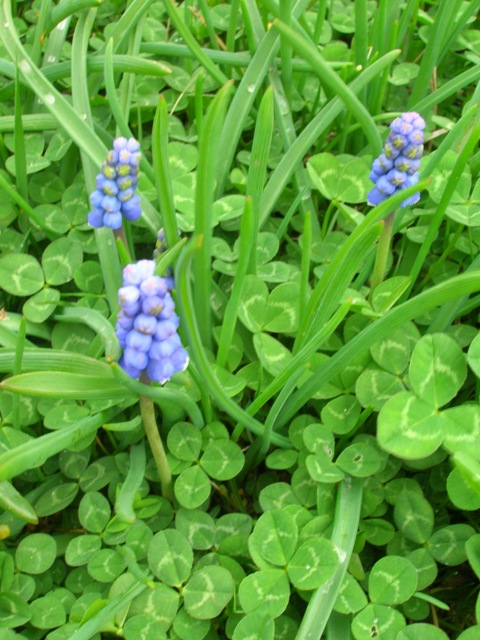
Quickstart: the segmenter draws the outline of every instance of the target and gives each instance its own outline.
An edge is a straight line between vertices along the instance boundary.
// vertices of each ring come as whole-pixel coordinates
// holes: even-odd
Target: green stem
[[[154,404],[152,399],[144,395],[140,395],[139,400],[141,414],[144,427],[155,462],[160,479],[163,496],[169,500],[173,498],[172,481],[172,477],[166,456],[165,450],[159,433],[155,417]],[[144,384],[148,381],[143,380]]]
[[[384,279],[393,231],[393,227],[395,218],[395,211],[392,211],[384,220],[383,229],[382,229],[377,247],[376,257],[371,280],[370,293],[370,297],[371,299],[376,288]]]

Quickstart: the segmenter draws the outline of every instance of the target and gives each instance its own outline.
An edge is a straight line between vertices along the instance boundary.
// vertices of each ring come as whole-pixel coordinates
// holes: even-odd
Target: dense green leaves
[[[477,2],[306,2],[162,2],[0,2],[0,133],[0,424],[0,627],[6,640],[98,640],[104,636],[137,640],[233,638],[267,640],[351,637],[357,640],[476,640],[480,605],[475,583],[480,567],[475,513],[480,507],[478,276],[479,258],[478,57]],[[119,364],[123,334],[116,326],[122,266],[154,256],[158,276],[168,276],[189,368],[162,384],[128,375]],[[116,190],[96,177],[116,135],[140,141],[138,184],[142,216],[117,230],[92,228],[86,223],[94,187]],[[370,168],[396,115],[416,109],[426,122],[419,182],[372,208]],[[172,332],[177,321],[167,303],[162,328]],[[133,334],[144,349],[150,340],[139,320]],[[421,196],[413,206],[399,206],[417,191]]]

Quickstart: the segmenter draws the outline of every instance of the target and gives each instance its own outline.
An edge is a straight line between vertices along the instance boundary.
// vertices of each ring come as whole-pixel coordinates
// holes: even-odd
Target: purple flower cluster
[[[134,192],[138,182],[139,163],[141,159],[140,144],[133,138],[127,139],[122,136],[113,141],[113,149],[108,152],[106,161],[102,166],[101,172],[96,176],[96,190],[90,195],[90,201],[93,208],[88,215],[88,221],[91,226],[97,228],[105,226],[114,229],[119,229],[122,225],[122,218],[132,221],[137,219],[141,216],[140,197]]]
[[[152,381],[164,384],[174,373],[185,370],[189,360],[187,351],[183,348],[177,331],[179,319],[175,312],[175,305],[169,290],[168,279],[154,275],[156,263],[152,260],[141,260],[137,263],[127,265],[123,271],[123,285],[119,291],[119,302],[121,306],[116,325],[116,334],[124,352],[119,364],[132,378],[138,378],[144,371]]]
[[[418,181],[418,172],[423,151],[423,146],[425,122],[417,112],[406,112],[392,122],[390,126],[391,131],[384,146],[383,153],[373,162],[370,178],[376,185],[368,194],[368,204],[377,205],[393,194],[408,187],[415,185]],[[419,200],[420,194],[416,193],[402,202],[400,206],[404,207],[414,204]]]

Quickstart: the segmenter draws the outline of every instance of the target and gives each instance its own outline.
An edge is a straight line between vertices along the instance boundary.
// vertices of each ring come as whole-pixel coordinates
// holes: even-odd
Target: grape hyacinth
[[[417,112],[407,112],[394,119],[390,126],[391,131],[384,145],[383,153],[373,162],[370,178],[376,185],[368,194],[368,204],[373,205],[378,205],[390,196],[399,191],[418,183],[418,172],[423,151],[423,146],[425,122]],[[420,194],[416,193],[403,201],[400,206],[404,207],[414,204],[419,200]]]
[[[138,378],[144,371],[151,380],[163,384],[175,373],[186,369],[189,360],[187,351],[183,348],[177,331],[179,319],[175,312],[175,305],[169,290],[170,281],[154,274],[156,263],[152,260],[141,260],[137,263],[127,265],[123,271],[123,285],[119,291],[119,301],[121,308],[117,318],[116,332],[120,345],[124,351],[119,363],[126,373],[133,378]]]
[[[88,221],[91,226],[97,228],[105,226],[114,229],[120,229],[122,225],[122,218],[132,221],[137,219],[141,216],[140,199],[135,192],[138,182],[139,165],[141,157],[139,142],[133,138],[127,139],[122,136],[113,141],[113,149],[108,152],[106,160],[96,178],[96,189],[90,196],[90,201],[93,208],[88,215]]]

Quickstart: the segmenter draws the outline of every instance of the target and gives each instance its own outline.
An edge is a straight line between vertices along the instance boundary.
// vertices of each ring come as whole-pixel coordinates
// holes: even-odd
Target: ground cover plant
[[[230,1],[0,0],[0,372],[0,635],[2,640],[175,639],[475,640],[480,637],[480,447],[480,340],[478,336],[480,208],[478,1],[295,0]]]

